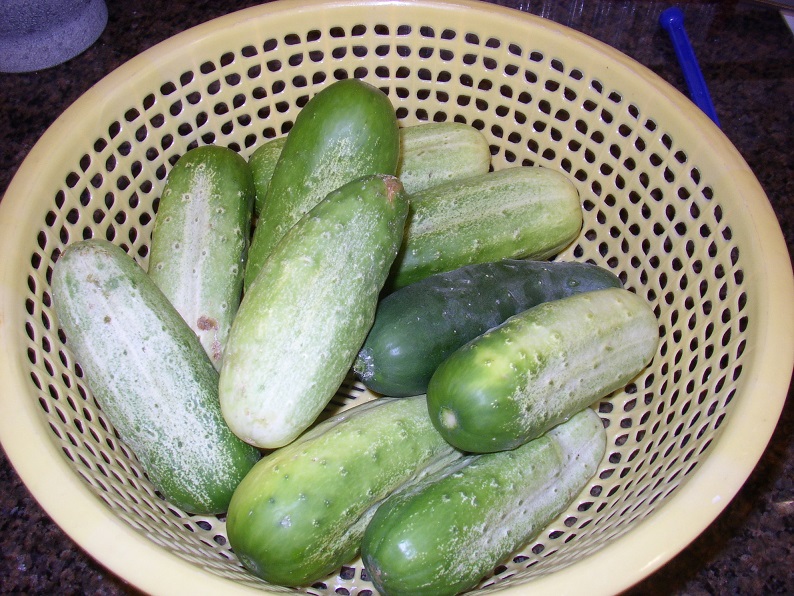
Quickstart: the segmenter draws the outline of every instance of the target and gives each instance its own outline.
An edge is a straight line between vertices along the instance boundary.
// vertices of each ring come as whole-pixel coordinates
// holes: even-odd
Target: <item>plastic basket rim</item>
[[[722,512],[750,475],[770,440],[786,399],[790,377],[773,373],[794,368],[794,274],[780,228],[763,190],[736,149],[720,130],[682,94],[647,68],[610,46],[558,23],[513,9],[474,0],[423,0],[422,6],[488,12],[524,20],[527,26],[542,27],[573,42],[590,46],[600,57],[631,71],[645,83],[656,89],[670,110],[684,111],[703,134],[703,143],[720,155],[728,172],[738,171],[736,182],[744,189],[744,205],[757,230],[753,250],[765,265],[761,279],[767,283],[761,312],[776,313],[776,322],[764,320],[765,358],[754,357],[750,383],[764,399],[737,399],[705,461],[662,507],[618,539],[556,573],[536,578],[525,584],[501,588],[502,594],[574,594],[586,583],[590,594],[609,594],[625,590],[654,572],[686,547]],[[27,399],[30,391],[22,355],[4,349],[0,355],[0,379],[5,387],[0,402],[7,414],[0,417],[0,441],[13,467],[37,502],[71,539],[103,567],[147,593],[190,594],[223,591],[228,594],[264,594],[268,592],[229,582],[155,545],[103,505],[67,463],[47,433],[35,400]],[[0,229],[13,231],[0,236],[0,253],[22,256],[16,241],[25,235],[17,217],[25,214],[26,205],[15,197],[23,196],[26,182],[35,175],[36,161],[47,153],[48,142],[59,138],[90,105],[138,70],[146,68],[159,56],[204,40],[216,31],[250,19],[318,7],[416,5],[412,0],[280,0],[236,11],[183,31],[149,48],[105,76],[59,116],[36,143],[13,178],[0,205]],[[0,343],[9,347],[25,340],[21,329],[10,329],[8,324],[23,307],[13,290],[24,285],[9,264],[14,260],[5,258],[0,270]],[[686,518],[688,532],[670,521]]]

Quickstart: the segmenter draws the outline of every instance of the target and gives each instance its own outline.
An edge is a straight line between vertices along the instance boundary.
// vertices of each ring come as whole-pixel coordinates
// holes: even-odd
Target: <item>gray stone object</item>
[[[44,69],[60,64],[81,53],[93,44],[105,28],[108,16],[105,0],[0,0],[0,72],[28,72]]]

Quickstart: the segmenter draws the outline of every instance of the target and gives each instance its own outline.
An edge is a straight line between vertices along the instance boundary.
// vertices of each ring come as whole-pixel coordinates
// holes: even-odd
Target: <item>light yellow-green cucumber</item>
[[[542,167],[519,166],[434,186],[411,196],[411,209],[403,243],[388,284],[390,290],[397,289],[436,273],[453,270],[472,263],[492,262],[507,258],[527,258],[542,260],[553,256],[574,240],[580,231],[583,219],[577,188],[564,174]]]
[[[407,126],[400,129],[401,152],[397,175],[409,195],[443,183],[482,175],[488,172],[491,161],[490,147],[484,135],[477,129],[467,124],[455,122],[432,123]]]
[[[148,273],[197,335],[216,369],[220,369],[225,344],[231,324],[240,303],[254,196],[253,178],[246,160],[230,148],[209,145],[195,148],[181,156],[168,175],[154,222]]]
[[[432,122],[413,125],[400,128],[400,155],[397,168],[397,175],[409,195],[432,186],[453,180],[471,177],[487,173],[490,167],[491,155],[487,139],[479,130],[467,124],[455,122]],[[286,140],[286,135],[266,141],[254,151],[249,159],[256,189],[255,215],[260,214],[276,164]]]
[[[249,287],[276,246],[290,228],[329,193],[349,182],[363,176],[375,174],[395,175],[400,151],[399,130],[395,112],[388,97],[376,87],[356,79],[345,79],[331,84],[309,100],[298,114],[285,142],[274,170],[254,233],[245,272],[245,288]]]
[[[610,288],[579,294],[541,304],[509,318],[503,323],[471,341],[449,356],[435,371],[428,386],[428,407],[432,421],[447,440],[460,449],[473,452],[490,452],[514,448],[538,436],[599,399],[622,387],[647,366],[657,351],[659,333],[657,317],[645,299],[626,289]]]
[[[308,585],[350,561],[358,551],[361,536],[378,503],[394,491],[463,456],[442,439],[429,421],[424,396],[402,399],[378,399],[355,407],[317,425],[291,444],[269,454],[258,463],[235,491],[227,517],[227,530],[230,546],[246,568],[269,582],[290,586]]]
[[[606,438],[602,422],[594,411],[586,409],[544,435],[514,450],[496,453],[469,456],[391,496],[380,506],[368,525],[361,544],[362,560],[370,578],[381,596],[452,596],[473,587],[510,554],[517,551],[567,508],[594,475],[605,452]]]
[[[97,401],[122,438],[135,453],[152,483],[169,502],[193,514],[217,514],[226,511],[233,491],[259,458],[259,452],[233,435],[222,418],[218,400],[218,374],[195,335],[163,294],[142,269],[120,248],[103,240],[88,240],[69,245],[54,266],[52,286],[57,319]]]
[[[398,249],[408,211],[408,199],[398,179],[392,176],[372,175],[356,180],[331,193],[296,224],[278,245],[245,295],[232,327],[220,376],[220,398],[223,414],[233,431],[245,441],[262,448],[280,447],[292,441],[314,421],[336,392],[347,373],[372,324],[379,294]]]

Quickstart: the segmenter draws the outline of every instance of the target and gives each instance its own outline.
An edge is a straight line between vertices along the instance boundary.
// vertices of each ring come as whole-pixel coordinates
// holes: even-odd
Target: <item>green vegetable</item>
[[[148,273],[197,335],[216,369],[220,369],[226,338],[240,302],[254,193],[252,176],[246,161],[233,150],[218,146],[202,146],[188,151],[178,160],[169,174],[160,201],[153,228]]]
[[[406,192],[410,194],[444,182],[480,175],[488,172],[491,156],[487,140],[481,132],[469,125],[455,122],[433,122],[404,127],[400,129],[400,154],[396,175],[402,182]],[[286,141],[286,135],[266,141],[254,151],[249,160],[256,188],[255,215],[260,213],[278,159]]]
[[[363,563],[378,592],[384,596],[451,596],[473,587],[511,553],[520,548],[567,508],[595,473],[605,451],[606,439],[602,422],[592,410],[586,409],[546,434],[514,450],[471,456],[450,464],[447,468],[392,496],[381,505],[367,527],[361,545]]]
[[[277,162],[286,141],[286,136],[271,139],[259,146],[251,155],[248,161],[253,177],[255,188],[254,215],[258,216],[262,212],[265,199]]]
[[[245,566],[256,575],[270,582],[291,586],[305,585],[322,578],[354,557],[358,550],[361,536],[378,503],[400,487],[461,456],[441,438],[428,419],[424,395],[403,400],[379,399],[355,407],[316,426],[293,443],[266,456],[241,483],[234,495],[227,517],[227,529],[230,545]]]
[[[273,173],[254,234],[245,271],[245,288],[249,287],[276,246],[290,228],[329,193],[349,182],[366,175],[378,174],[395,175],[399,156],[399,132],[395,112],[388,97],[376,87],[355,79],[345,79],[334,83],[318,93],[300,111],[288,135]]]
[[[259,452],[233,435],[223,420],[218,403],[218,375],[195,335],[167,299],[146,274],[121,248],[102,240],[88,240],[69,245],[54,266],[52,286],[58,321],[96,399],[124,441],[132,448],[154,486],[174,505],[194,514],[215,514],[224,512],[237,485],[259,458]]]
[[[440,365],[431,379],[428,389],[428,405],[431,418],[437,429],[451,444],[465,451],[488,452],[514,448],[538,436],[613,391],[624,386],[650,362],[656,352],[659,336],[657,318],[644,299],[625,289],[611,288],[576,295],[536,306],[513,317],[463,346]]]
[[[256,280],[247,290],[231,330],[220,378],[220,397],[223,413],[232,430],[245,441],[264,448],[280,447],[290,442],[311,424],[331,399],[346,375],[372,324],[379,294],[398,249],[408,209],[408,200],[398,179],[390,176],[373,175],[352,182],[331,193],[290,230],[268,260]]]
[[[411,210],[404,240],[388,284],[390,291],[406,286],[432,274],[455,269],[468,264],[497,261],[506,258],[527,258],[543,260],[555,255],[577,237],[582,225],[582,213],[577,190],[565,175],[550,169],[538,167],[515,167],[432,187],[411,196]]]
[[[491,157],[490,148],[484,135],[474,127],[466,124],[454,122],[433,122],[404,127],[400,129],[401,153],[397,174],[409,195],[446,182],[468,178],[487,173],[490,166]]]
[[[374,323],[354,365],[354,371],[369,389],[387,395],[400,397],[425,393],[432,374],[443,361],[462,345],[503,322],[509,317],[541,303],[592,290],[621,286],[619,279],[609,271],[591,264],[572,262],[547,262],[524,260],[504,260],[499,262],[468,265],[452,271],[432,275],[384,297],[378,306]]]

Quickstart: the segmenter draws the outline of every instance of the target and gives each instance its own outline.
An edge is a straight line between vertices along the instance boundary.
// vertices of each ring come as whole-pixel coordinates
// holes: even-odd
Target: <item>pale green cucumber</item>
[[[133,450],[152,483],[174,505],[194,514],[215,514],[224,512],[237,485],[259,458],[259,452],[232,434],[222,417],[218,401],[218,375],[195,335],[167,299],[142,269],[121,248],[102,240],[87,240],[70,245],[55,264],[52,283],[54,305],[59,323],[97,401],[122,438]]]
[[[397,489],[462,456],[441,438],[428,419],[424,395],[405,399],[379,399],[355,407],[318,425],[291,444],[273,452],[261,460],[237,488],[229,508],[226,525],[230,546],[245,566],[256,575],[270,582],[292,586],[311,584],[351,560],[358,551],[361,536],[377,504]]]
[[[577,190],[567,176],[548,168],[519,166],[434,186],[411,196],[411,209],[402,247],[394,265],[388,286],[392,291],[436,273],[453,270],[468,264],[496,261],[507,258],[527,258],[542,260],[553,256],[575,239],[581,229],[583,218]]]
[[[253,236],[245,271],[245,288],[249,287],[276,246],[291,227],[329,193],[349,182],[363,176],[376,174],[395,175],[399,156],[399,129],[394,109],[388,97],[376,87],[356,79],[344,79],[331,84],[309,100],[298,114],[285,142],[274,170]]]
[[[397,168],[397,176],[403,184],[405,191],[410,194],[447,181],[477,176],[488,172],[491,158],[490,148],[484,134],[470,125],[454,122],[424,123],[400,128],[400,156]],[[260,213],[279,157],[286,140],[285,136],[267,141],[255,150],[249,159],[256,189],[255,216]]]
[[[226,339],[241,298],[243,279],[254,195],[253,179],[247,162],[230,148],[209,145],[195,148],[182,155],[168,175],[154,222],[148,270],[150,276],[197,335],[216,369],[220,369]]]
[[[484,135],[477,129],[467,124],[454,122],[426,123],[400,128],[401,152],[397,175],[409,195],[446,182],[482,175],[488,172],[491,160],[490,148]]]
[[[286,136],[271,139],[260,146],[252,153],[248,161],[252,173],[255,190],[254,215],[257,216],[262,212],[264,202],[277,162],[287,138]]]
[[[379,294],[398,249],[408,210],[408,200],[397,177],[373,175],[352,182],[331,193],[292,228],[266,262],[255,282],[248,288],[232,327],[220,376],[220,399],[224,416],[234,432],[250,444],[265,448],[281,447],[293,440],[312,423],[334,395],[346,375],[372,324]]]
[[[465,345],[444,361],[433,374],[428,387],[428,405],[431,418],[439,431],[451,444],[465,451],[488,452],[514,448],[538,436],[599,399],[622,387],[649,364],[656,352],[659,339],[658,320],[646,300],[626,289],[610,288],[581,294],[541,304],[514,316]]]
[[[605,452],[606,438],[602,422],[592,410],[586,409],[544,435],[512,451],[469,456],[393,495],[380,506],[367,527],[361,545],[363,563],[378,592],[384,596],[450,596],[473,587],[509,555],[524,545],[567,508],[594,475]]]

